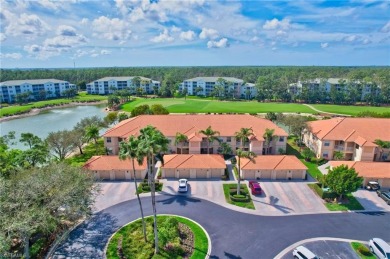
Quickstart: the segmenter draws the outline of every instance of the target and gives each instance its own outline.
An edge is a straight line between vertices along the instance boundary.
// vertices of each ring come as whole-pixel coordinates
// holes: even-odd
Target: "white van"
[[[295,259],[320,259],[319,257],[315,255],[315,254],[305,247],[303,246],[299,246],[293,250],[293,255]]]
[[[375,254],[378,258],[385,259],[390,259],[390,245],[383,240],[379,238],[374,238],[369,240],[369,247],[371,252]]]

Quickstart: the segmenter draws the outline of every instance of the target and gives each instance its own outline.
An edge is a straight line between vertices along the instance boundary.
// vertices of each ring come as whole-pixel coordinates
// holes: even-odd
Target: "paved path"
[[[212,245],[211,258],[273,258],[281,251],[292,244],[305,239],[323,236],[363,240],[367,240],[374,236],[387,240],[390,229],[390,213],[347,213],[308,215],[281,217],[267,217],[247,214],[231,210],[202,199],[176,195],[159,195],[157,199],[157,213],[176,214],[191,218],[201,224],[211,236]],[[118,228],[131,221],[140,217],[137,201],[131,200],[113,206],[93,215],[90,220],[82,224],[72,232],[66,242],[57,249],[54,258],[102,258],[104,248],[109,238]],[[143,199],[145,215],[151,215],[151,201],[149,197]]]
[[[319,110],[313,107],[312,105],[308,104],[302,104],[304,105],[319,113],[323,113],[332,115],[345,116],[350,117],[351,115],[342,114],[336,113],[327,112]]]

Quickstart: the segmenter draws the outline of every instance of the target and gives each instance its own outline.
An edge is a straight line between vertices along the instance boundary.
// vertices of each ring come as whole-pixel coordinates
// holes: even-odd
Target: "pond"
[[[1,122],[0,129],[1,135],[5,135],[14,130],[16,138],[19,139],[21,133],[29,132],[43,139],[47,137],[49,133],[61,130],[71,130],[82,118],[96,116],[103,118],[107,114],[104,112],[105,104],[101,105],[87,105],[62,108],[44,111],[37,115]],[[19,142],[11,148],[25,149],[28,148]]]

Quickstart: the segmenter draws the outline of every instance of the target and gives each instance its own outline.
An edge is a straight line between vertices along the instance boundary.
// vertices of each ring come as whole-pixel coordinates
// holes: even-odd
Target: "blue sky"
[[[60,1],[40,0],[36,1],[0,0],[0,30],[1,50],[0,59],[2,68],[67,67],[98,67],[127,66],[193,66],[274,65],[337,66],[390,65],[390,1],[361,0],[305,1],[259,1],[155,0],[151,1],[123,0],[72,0]]]

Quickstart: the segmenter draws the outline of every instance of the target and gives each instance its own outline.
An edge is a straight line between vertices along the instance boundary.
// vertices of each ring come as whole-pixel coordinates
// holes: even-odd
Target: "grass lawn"
[[[140,182],[138,186],[137,191],[139,194],[142,193],[150,193],[151,191],[147,181],[145,182]],[[157,179],[155,182],[155,191],[157,192],[162,191],[163,183],[160,183]]]
[[[349,203],[347,204],[329,203],[325,203],[325,206],[331,211],[339,211],[358,210],[364,210],[364,208],[357,200],[352,194],[347,194],[349,195],[346,195],[349,201]]]
[[[88,161],[92,156],[99,155],[106,155],[104,145],[103,138],[99,138],[97,142],[97,146],[94,145],[96,144],[92,141],[86,145],[83,149],[83,154],[79,154],[78,148],[75,155],[66,159],[66,161],[75,166],[83,166],[87,160]]]
[[[231,200],[230,197],[230,189],[231,187],[236,188],[237,186],[237,184],[223,184],[223,188],[226,201],[230,204],[241,207],[251,209],[255,209],[254,205],[250,197],[249,195],[249,199],[250,198],[249,202],[236,202]],[[247,186],[245,184],[241,184],[241,190],[247,191],[245,192],[248,193],[249,193]]]
[[[153,256],[154,251],[153,246],[154,235],[153,234],[153,217],[146,217],[146,229],[148,242],[144,242],[142,230],[142,224],[140,219],[128,225],[123,227],[118,231],[117,231],[108,244],[106,255],[108,259],[115,258],[120,258],[118,255],[118,241],[122,240],[121,244],[123,255],[127,258],[182,258],[175,254],[172,250],[168,251],[160,246],[160,254]],[[176,216],[158,216],[158,226],[162,226],[162,223],[168,218],[174,217],[175,219],[189,227],[194,235],[194,242],[193,253],[191,259],[205,258],[208,250],[208,239],[203,229],[193,222],[184,218]],[[169,240],[169,242],[173,242],[173,240]]]
[[[85,102],[100,101],[107,100],[107,96],[93,95],[88,95],[84,92],[80,92],[79,95],[72,99],[68,99],[64,98],[48,100],[43,101],[31,102],[27,104],[19,105],[17,105],[17,104],[1,108],[0,111],[0,117],[23,113],[28,112],[33,109],[36,108],[41,108],[49,106],[56,105],[68,104],[74,102]]]
[[[211,100],[200,98],[193,99],[187,98],[187,101],[183,98],[165,98],[145,99],[137,98],[136,100],[125,104],[121,106],[122,110],[130,112],[134,107],[145,104],[151,105],[156,104],[161,104],[168,109],[169,113],[225,113],[229,112],[240,113],[256,113],[279,112],[289,112],[312,113],[317,113],[308,107],[301,104],[281,103],[262,103],[254,101],[225,101]]]
[[[287,149],[286,151],[288,155],[294,155],[304,164],[308,167],[308,172],[313,178],[318,179],[323,176],[322,175],[322,174],[318,167],[316,163],[306,161],[303,157],[299,151],[300,148],[296,145],[295,140],[297,138],[290,138],[289,136],[287,145]]]
[[[376,113],[390,112],[390,107],[382,107],[362,106],[348,106],[338,105],[318,104],[313,104],[312,106],[317,109],[324,112],[336,113],[343,114],[352,115],[356,115],[360,112],[367,111],[378,112]]]
[[[359,257],[363,259],[375,259],[376,257],[376,256],[372,254],[369,250],[370,249],[363,244],[358,242],[351,242],[351,246]]]

